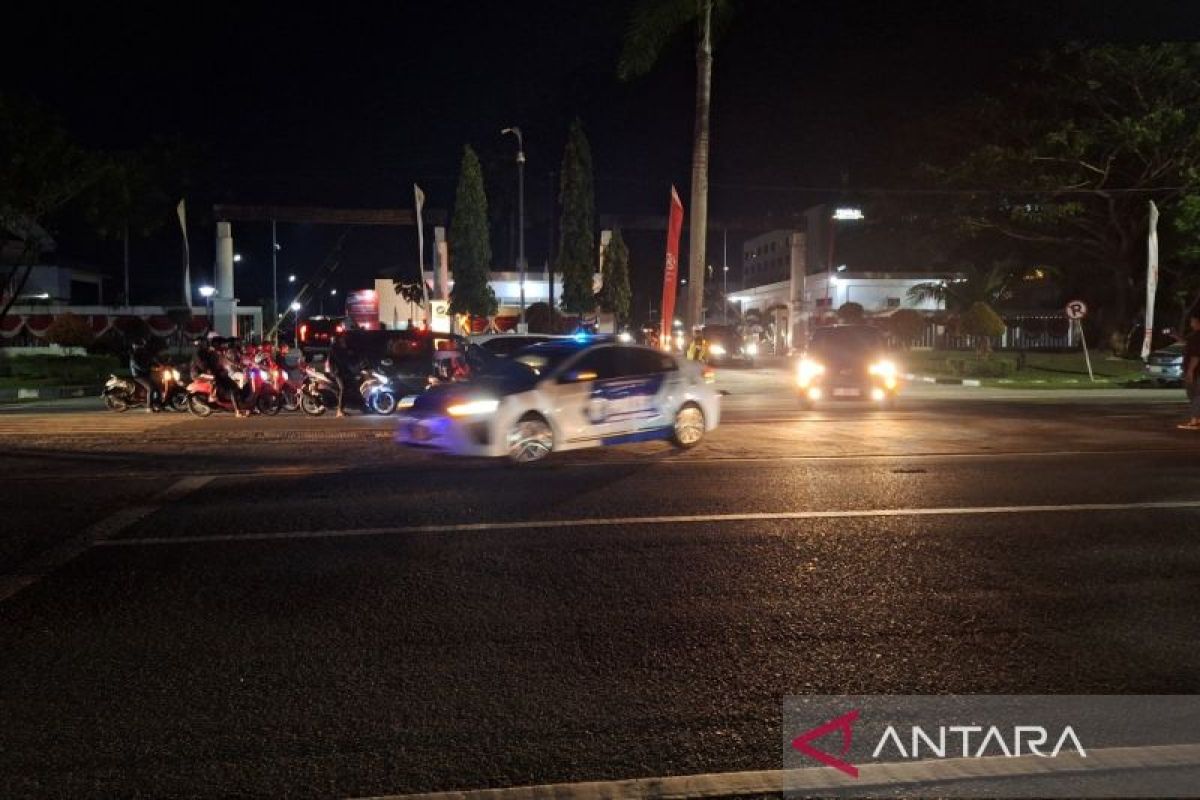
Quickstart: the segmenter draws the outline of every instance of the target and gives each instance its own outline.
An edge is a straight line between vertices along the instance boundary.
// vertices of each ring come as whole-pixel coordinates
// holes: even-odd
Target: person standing
[[[1183,378],[1190,406],[1190,418],[1188,422],[1180,424],[1179,428],[1189,430],[1200,430],[1200,308],[1190,314],[1188,322],[1189,330],[1185,340],[1185,348],[1183,362]]]

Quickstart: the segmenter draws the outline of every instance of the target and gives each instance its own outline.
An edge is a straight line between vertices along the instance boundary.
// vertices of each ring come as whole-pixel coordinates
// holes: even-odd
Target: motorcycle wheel
[[[294,412],[300,409],[300,396],[298,391],[293,387],[289,385],[285,385],[282,389],[280,394],[283,410],[290,412]]]
[[[106,406],[111,410],[118,413],[128,411],[129,405],[126,399],[123,395],[114,393],[105,393],[103,397]]]
[[[189,410],[188,395],[183,392],[175,392],[171,397],[166,407],[175,412],[183,413]]]
[[[393,413],[397,406],[397,398],[391,391],[380,391],[372,399],[371,405],[376,413],[382,415],[389,415]]]
[[[303,412],[311,416],[319,416],[324,414],[326,410],[324,403],[319,398],[307,393],[302,393],[300,399],[300,407]]]
[[[278,414],[282,408],[282,399],[277,393],[271,392],[265,392],[259,395],[257,402],[257,408],[260,413],[267,416],[274,416]]]
[[[198,394],[191,394],[187,396],[188,410],[195,416],[203,418],[210,416],[213,412],[213,408]]]

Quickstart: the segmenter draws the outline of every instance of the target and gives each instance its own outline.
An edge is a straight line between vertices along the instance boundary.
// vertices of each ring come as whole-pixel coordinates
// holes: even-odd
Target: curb
[[[99,396],[104,389],[101,385],[95,386],[60,386],[0,389],[0,402],[13,402],[27,400],[47,400],[64,399],[91,396]]]
[[[983,386],[981,379],[966,379],[918,375],[910,373],[901,376],[906,380],[912,382],[921,382],[930,384],[947,385],[958,385],[976,388]]]

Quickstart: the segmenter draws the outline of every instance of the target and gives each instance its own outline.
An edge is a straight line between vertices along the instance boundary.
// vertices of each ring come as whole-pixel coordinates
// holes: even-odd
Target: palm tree
[[[964,267],[953,278],[916,284],[906,292],[910,300],[918,303],[933,300],[944,304],[948,311],[964,312],[977,302],[993,307],[1001,304],[1012,297],[1015,286],[1022,280],[1051,277],[1058,273],[1050,267],[1042,267],[1033,270],[1010,261],[998,261],[986,270],[972,264]]]
[[[667,43],[678,31],[694,25],[696,36],[696,89],[690,209],[689,244],[688,304],[685,320],[689,330],[700,322],[703,302],[706,255],[710,110],[714,17],[722,17],[729,9],[731,0],[639,0],[626,33],[618,67],[619,76],[624,80],[647,73],[654,65]]]

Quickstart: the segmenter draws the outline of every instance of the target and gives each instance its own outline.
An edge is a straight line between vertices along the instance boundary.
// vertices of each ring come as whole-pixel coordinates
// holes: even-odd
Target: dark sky
[[[631,1],[427,2],[327,3],[310,12],[290,4],[188,4],[61,6],[30,2],[6,13],[1,90],[32,97],[61,116],[78,140],[99,148],[133,148],[156,136],[179,136],[202,145],[205,157],[190,204],[195,268],[202,275],[211,264],[212,229],[203,212],[214,200],[361,207],[411,207],[411,183],[421,183],[432,207],[449,207],[463,143],[471,143],[484,159],[490,201],[502,220],[514,201],[513,143],[497,133],[511,123],[524,128],[528,155],[529,259],[532,266],[545,261],[550,171],[558,166],[568,121],[579,115],[593,145],[600,213],[664,213],[670,183],[687,199],[693,108],[693,63],[688,39],[681,37],[650,76],[628,84],[617,82],[615,64]],[[795,213],[825,197],[822,193],[778,188],[896,185],[914,166],[892,143],[903,125],[1004,83],[1016,58],[1065,40],[1138,41],[1198,38],[1200,23],[1196,2],[1123,2],[1066,0],[918,3],[745,0],[717,48],[714,76],[711,213],[716,216]],[[345,266],[335,282],[346,289],[363,284],[386,267],[415,270],[415,234],[409,230],[354,229],[347,241]],[[176,284],[178,240],[168,228],[148,242],[135,242],[135,300]],[[242,301],[270,293],[266,225],[235,225]],[[322,260],[335,232],[327,227],[284,226],[280,270],[306,273]],[[663,234],[631,234],[637,285],[649,290],[659,278]],[[93,242],[65,220],[59,227],[64,251],[116,270],[120,247]],[[510,238],[503,223],[493,231],[497,263],[509,262]],[[741,240],[730,235],[731,266]],[[720,263],[720,234],[710,261]]]

